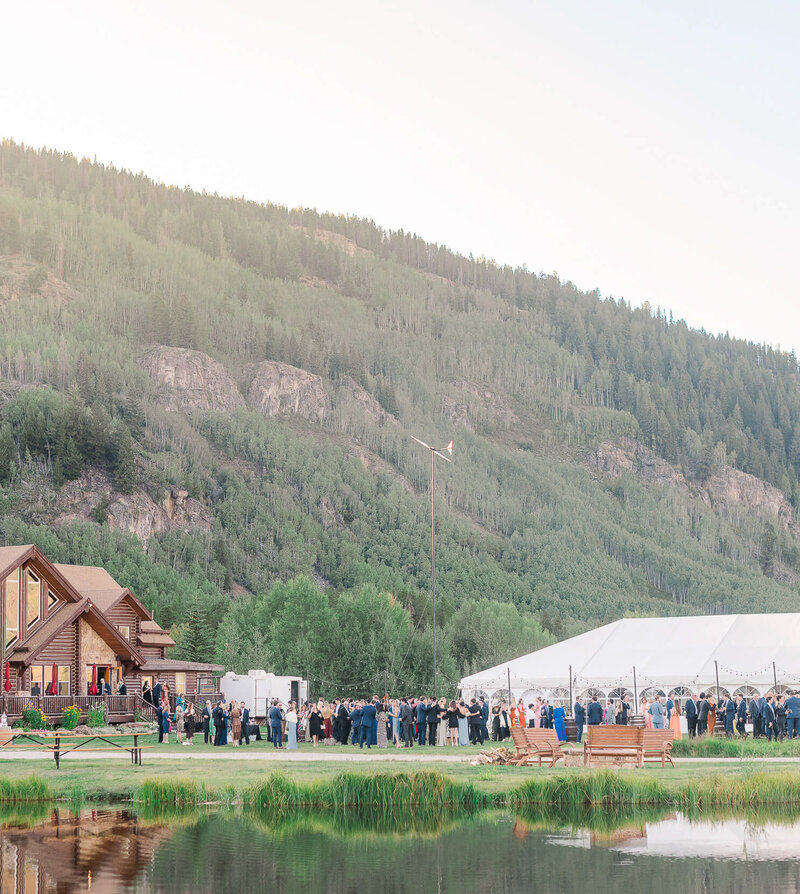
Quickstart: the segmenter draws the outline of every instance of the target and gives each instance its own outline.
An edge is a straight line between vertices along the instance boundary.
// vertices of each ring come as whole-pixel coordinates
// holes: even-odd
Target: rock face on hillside
[[[486,386],[462,380],[453,380],[450,385],[465,396],[444,395],[442,403],[443,411],[450,419],[453,424],[461,424],[470,431],[474,431],[481,423],[497,424],[506,429],[520,421],[504,397]]]
[[[399,425],[398,421],[395,416],[385,410],[375,398],[353,379],[348,376],[344,376],[341,381],[341,390],[345,391],[353,398],[365,417],[380,425],[387,423],[395,425]]]
[[[244,406],[245,402],[235,380],[222,365],[204,353],[187,349],[164,346],[159,346],[147,352],[139,361],[139,365],[148,372],[157,389],[159,401],[167,410],[229,410]]]
[[[247,405],[267,416],[299,415],[311,421],[321,421],[331,413],[331,402],[321,377],[302,369],[278,361],[265,361],[249,368],[254,374],[247,396]]]
[[[209,532],[211,528],[211,515],[200,502],[190,497],[186,491],[170,487],[160,502],[156,502],[144,491],[138,490],[129,495],[120,494],[114,491],[107,477],[102,473],[88,469],[77,480],[66,483],[59,493],[59,505],[62,511],[56,522],[62,524],[95,516],[98,505],[104,500],[107,504],[105,511],[106,521],[110,529],[135,534],[145,548],[152,536],[172,530]]]
[[[692,485],[681,472],[639,443],[624,437],[619,443],[604,443],[595,448],[588,457],[589,466],[599,472],[615,477],[627,472],[634,474],[645,483],[674,487],[696,496],[724,517],[728,517],[740,507],[747,511],[763,516],[776,516],[786,527],[793,528],[793,516],[791,504],[782,492],[772,485],[750,474],[725,466],[719,469],[701,485]]]

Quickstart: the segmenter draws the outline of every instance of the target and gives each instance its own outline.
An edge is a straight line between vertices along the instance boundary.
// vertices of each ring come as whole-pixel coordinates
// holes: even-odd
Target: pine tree
[[[74,480],[80,476],[83,466],[83,458],[74,441],[71,437],[68,437],[65,442],[63,457],[61,459],[61,467],[65,480]]]
[[[196,591],[188,606],[182,626],[183,632],[180,642],[180,650],[184,659],[192,661],[203,662],[209,661],[212,654],[213,642],[207,618],[201,606],[198,595]]]
[[[121,425],[117,437],[114,473],[114,487],[123,494],[130,494],[135,489],[137,478],[137,470],[132,437],[127,426]]]

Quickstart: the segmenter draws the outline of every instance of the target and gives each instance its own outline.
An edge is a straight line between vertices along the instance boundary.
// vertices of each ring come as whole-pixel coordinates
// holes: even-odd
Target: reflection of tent
[[[652,688],[665,692],[686,689],[696,692],[716,685],[716,671],[718,667],[720,687],[732,693],[747,684],[762,693],[774,688],[774,675],[780,685],[800,688],[800,613],[782,614],[725,615],[658,618],[623,619],[463,678],[459,687],[468,698],[476,691],[507,693],[509,673],[513,698],[519,698],[525,691],[534,689],[552,695],[569,687],[571,666],[573,696],[597,688],[604,699],[612,690],[623,687],[634,691],[634,669],[638,693]]]

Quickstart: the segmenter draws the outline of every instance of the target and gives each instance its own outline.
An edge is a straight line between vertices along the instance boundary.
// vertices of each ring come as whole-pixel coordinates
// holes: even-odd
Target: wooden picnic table
[[[12,737],[4,742],[0,742],[0,752],[6,748],[28,748],[32,746],[49,751],[52,750],[57,769],[60,769],[60,760],[62,756],[82,748],[88,751],[109,750],[116,749],[128,751],[131,755],[131,763],[139,767],[142,762],[142,747],[138,741],[140,736],[150,734],[137,732],[125,733],[82,734],[62,733],[39,733],[20,731],[15,731]],[[133,744],[122,744],[114,739],[133,739]],[[27,739],[32,745],[15,744],[17,739]],[[89,743],[96,742],[107,744],[93,746]]]

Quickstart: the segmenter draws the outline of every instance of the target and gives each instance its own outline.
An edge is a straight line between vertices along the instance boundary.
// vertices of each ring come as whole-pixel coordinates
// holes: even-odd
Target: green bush
[[[22,727],[29,729],[44,729],[47,725],[46,718],[42,711],[38,707],[29,705],[22,711]]]
[[[61,726],[66,729],[74,729],[78,724],[80,717],[80,710],[77,706],[73,705],[63,709],[62,715]]]
[[[90,708],[87,713],[87,726],[94,727],[104,726],[106,722],[103,706]]]

